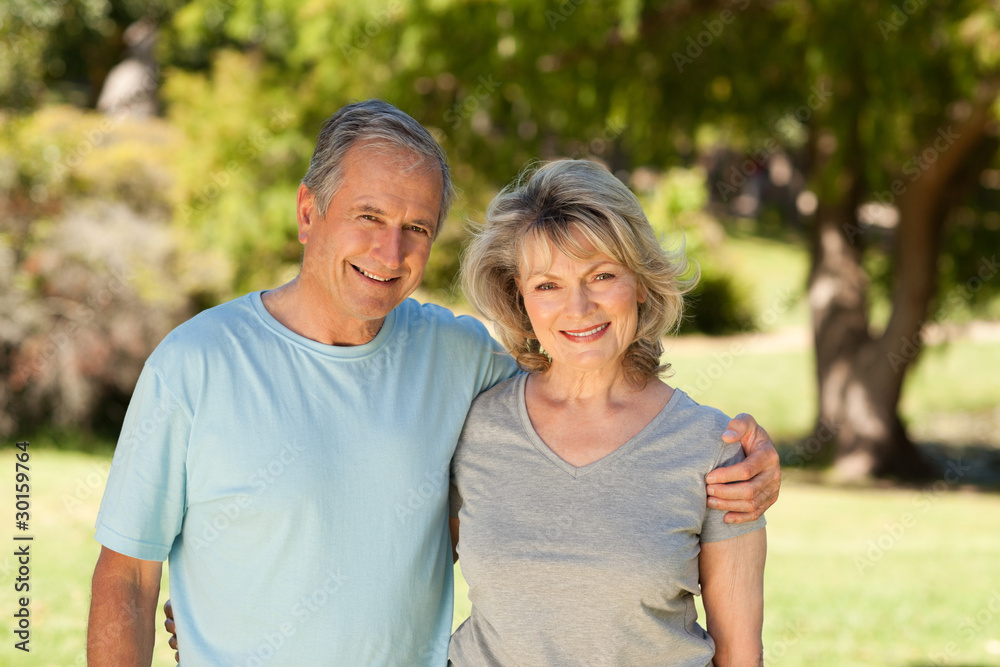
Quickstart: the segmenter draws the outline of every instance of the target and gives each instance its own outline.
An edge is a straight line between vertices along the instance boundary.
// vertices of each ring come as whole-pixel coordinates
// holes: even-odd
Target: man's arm
[[[739,464],[713,470],[707,476],[708,507],[728,512],[723,519],[728,523],[741,523],[757,520],[777,499],[780,487],[781,474],[778,455],[768,434],[751,415],[743,413],[731,420],[722,436],[723,440],[730,443],[740,441],[747,458]]]
[[[176,626],[173,614],[171,600],[167,599],[164,604],[163,608],[165,615],[164,625],[167,632],[171,635],[168,644],[175,652],[175,662],[179,663],[179,651],[176,632]]]
[[[763,579],[766,551],[766,535],[765,528],[730,539],[702,543],[699,558],[699,571],[708,632],[717,647],[712,663],[718,667],[758,667],[762,665]]]
[[[135,559],[103,547],[92,580],[92,597],[88,629],[87,651],[89,667],[134,667],[138,665],[150,665],[152,658],[156,607],[162,571],[162,562]]]
[[[457,545],[459,540],[460,521],[458,517],[449,517],[449,523],[453,552],[453,563],[458,561]]]

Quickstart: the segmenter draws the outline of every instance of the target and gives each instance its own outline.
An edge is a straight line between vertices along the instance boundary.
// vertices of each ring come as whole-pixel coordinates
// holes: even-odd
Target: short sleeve
[[[186,507],[186,458],[191,425],[190,415],[156,370],[147,364],[142,371],[129,405],[116,449],[97,520],[95,539],[107,548],[137,559],[159,561],[166,560],[176,537],[180,532]]]
[[[753,532],[765,527],[766,521],[763,515],[753,522],[737,524],[728,524],[724,522],[725,511],[710,508],[706,508],[706,513],[703,523],[700,538],[700,542],[711,542],[729,539]],[[730,466],[743,461],[745,457],[742,447],[739,443],[728,443],[722,442],[722,448],[716,464],[713,469]]]
[[[515,375],[519,370],[513,357],[489,333],[485,326],[479,321],[467,315],[457,316],[456,320],[471,330],[476,341],[474,348],[478,357],[479,375],[477,379],[477,393],[480,393]]]

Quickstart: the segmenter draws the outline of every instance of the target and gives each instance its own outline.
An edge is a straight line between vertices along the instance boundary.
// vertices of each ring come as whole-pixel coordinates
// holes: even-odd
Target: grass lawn
[[[29,447],[31,484],[31,527],[30,598],[31,629],[30,654],[14,649],[11,624],[15,601],[13,587],[18,565],[13,555],[13,527],[5,531],[8,541],[0,557],[0,588],[3,592],[3,612],[0,616],[0,666],[81,667],[85,665],[86,625],[90,596],[90,578],[101,547],[93,540],[93,528],[105,483],[111,455],[94,455]],[[13,495],[11,484],[14,466],[14,452],[8,442],[2,454],[3,468],[9,471],[0,486],[4,498],[11,499]],[[175,664],[172,651],[166,645],[166,639],[161,631],[157,636],[154,665],[164,667]],[[166,576],[160,602],[166,599]],[[13,509],[9,519],[13,522]]]
[[[1000,665],[1000,495],[929,488],[922,490],[847,490],[787,482],[780,501],[769,513],[769,553],[767,566],[765,644],[772,665],[900,665]],[[91,532],[103,488],[108,456],[34,449],[31,460],[33,490],[31,586],[32,637],[28,656],[14,649],[11,637],[12,590],[15,566],[11,548],[0,560],[0,588],[7,592],[0,627],[0,665],[84,666],[85,626],[89,594],[89,580],[98,551]],[[154,665],[172,665],[172,654],[158,633]],[[464,583],[459,579],[456,621],[469,613]],[[12,469],[13,453],[9,447],[3,455]]]

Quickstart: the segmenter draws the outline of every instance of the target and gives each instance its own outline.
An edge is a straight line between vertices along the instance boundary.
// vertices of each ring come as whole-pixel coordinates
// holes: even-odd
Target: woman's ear
[[[648,291],[646,287],[641,284],[637,284],[637,302],[640,304],[645,303],[648,295]]]

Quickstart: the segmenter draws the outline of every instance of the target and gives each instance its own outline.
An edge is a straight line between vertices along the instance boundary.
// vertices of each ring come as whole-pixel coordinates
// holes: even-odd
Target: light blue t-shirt
[[[409,299],[392,311],[371,343],[353,347],[327,346],[290,332],[267,312],[257,292],[202,313],[169,334],[147,361],[128,409],[97,521],[96,539],[109,549],[144,560],[170,560],[170,587],[184,666],[324,665],[445,665],[452,619],[452,557],[446,519],[450,462],[469,406],[477,394],[515,373],[515,363],[476,320]]]

